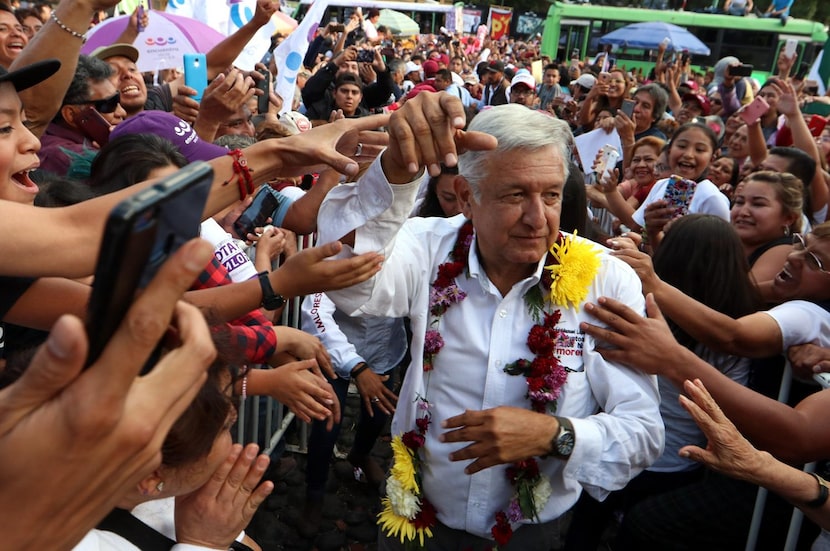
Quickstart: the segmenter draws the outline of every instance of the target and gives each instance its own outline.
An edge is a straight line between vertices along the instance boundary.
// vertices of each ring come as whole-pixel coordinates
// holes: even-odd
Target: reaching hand
[[[228,549],[242,530],[249,524],[258,507],[273,490],[274,486],[270,481],[259,484],[270,462],[268,455],[257,455],[258,448],[257,444],[249,444],[243,449],[240,444],[234,444],[225,460],[202,487],[193,493],[176,498],[175,521],[177,542],[215,548]]]
[[[51,549],[71,548],[116,505],[123,495],[161,464],[160,448],[171,426],[192,401],[205,379],[205,371],[216,355],[205,319],[197,309],[178,300],[214,254],[209,243],[196,239],[184,245],[165,263],[145,291],[134,302],[127,315],[97,361],[82,372],[88,345],[82,321],[67,314],[56,322],[46,343],[38,350],[21,378],[0,392],[0,508],[17,514],[0,516],[0,528],[5,544],[16,548]],[[142,367],[173,319],[182,345],[166,354],[148,375],[137,377]],[[53,478],[42,475],[49,472],[63,482],[56,486]],[[20,499],[25,496],[45,496],[49,499]]]

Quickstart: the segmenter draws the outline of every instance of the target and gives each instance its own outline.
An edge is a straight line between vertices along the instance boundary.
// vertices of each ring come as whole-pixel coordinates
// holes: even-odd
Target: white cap
[[[405,65],[405,74],[408,74],[412,72],[420,72],[422,67],[418,64],[411,61],[407,61]]]
[[[592,89],[595,83],[596,83],[596,79],[593,75],[589,74],[582,74],[576,80],[572,82],[583,87],[587,89]]]
[[[519,84],[523,84],[532,90],[536,90],[536,82],[534,78],[530,72],[525,69],[520,69],[514,76],[508,89],[507,94],[509,96],[513,87]]]

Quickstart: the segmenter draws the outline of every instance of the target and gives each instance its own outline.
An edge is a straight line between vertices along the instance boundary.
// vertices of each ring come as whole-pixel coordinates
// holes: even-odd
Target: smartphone
[[[110,132],[112,127],[108,121],[91,105],[83,108],[80,113],[78,121],[79,131],[88,139],[97,143],[100,148],[108,143]]]
[[[207,66],[205,54],[200,53],[196,54],[184,54],[183,59],[185,85],[197,91],[193,98],[197,101],[201,101],[204,91],[208,84],[207,77]]]
[[[362,63],[373,63],[375,58],[375,54],[374,50],[368,49],[363,49],[358,51],[357,58],[357,62]]]
[[[793,39],[787,39],[785,44],[784,53],[788,58],[792,58],[796,54],[797,50],[797,40]]]
[[[628,118],[633,119],[633,111],[636,104],[635,100],[628,99],[624,99],[622,103],[621,110]]]
[[[571,55],[571,59],[579,59],[580,55],[580,50],[577,48],[576,48],[572,50]]]
[[[812,115],[809,120],[808,127],[813,137],[819,137],[822,133],[827,124],[827,120],[824,116]]]
[[[261,187],[251,203],[233,224],[234,229],[240,239],[246,239],[249,233],[254,233],[255,228],[260,227],[264,227],[268,222],[268,217],[277,220],[276,226],[282,219],[281,213],[283,209],[287,209],[290,203],[287,197],[274,190],[269,186],[266,185]]]
[[[619,152],[613,146],[605,145],[602,149],[602,154],[599,162],[595,168],[595,174],[597,182],[610,175],[611,171],[613,171],[619,159]]]
[[[145,9],[144,5],[143,0],[141,0],[138,5],[137,20],[137,25],[136,29],[139,34],[145,30],[145,26],[143,25],[142,20],[145,14]]]
[[[753,101],[740,111],[740,115],[746,124],[751,124],[755,122],[769,110],[769,106],[762,96],[757,96]]]
[[[670,45],[671,41],[669,37],[666,37],[661,41],[660,46],[663,46],[661,47],[666,48]]]
[[[695,181],[684,179],[678,176],[672,175],[669,180],[666,187],[663,198],[669,203],[669,206],[674,208],[673,217],[682,216],[688,214],[689,210],[689,206],[692,200],[697,184]]]
[[[86,329],[89,341],[89,351],[85,366],[89,367],[96,361],[118,328],[131,305],[136,291],[145,287],[168,257],[184,243],[199,235],[201,217],[213,180],[213,170],[208,163],[195,162],[119,203],[111,212],[107,220],[96,266],[87,314]]]
[[[735,66],[730,66],[728,69],[730,76],[748,77],[752,75],[753,65],[749,64],[743,64]]]
[[[264,77],[256,83],[256,88],[262,91],[262,95],[257,96],[257,109],[259,114],[265,114],[268,112],[270,101],[271,77],[271,72],[267,69],[258,69],[258,72]]]
[[[343,24],[335,24],[330,27],[331,31],[336,32],[345,32],[345,25]]]

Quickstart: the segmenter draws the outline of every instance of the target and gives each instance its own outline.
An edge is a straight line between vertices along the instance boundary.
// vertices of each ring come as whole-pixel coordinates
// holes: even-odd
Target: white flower
[[[395,514],[406,518],[410,520],[414,519],[420,511],[420,500],[416,495],[404,489],[402,483],[393,477],[388,477],[387,482],[386,491],[389,498],[392,509]]]
[[[538,483],[533,487],[533,501],[537,514],[541,512],[545,507],[552,493],[552,488],[548,479],[546,476],[542,475]]]

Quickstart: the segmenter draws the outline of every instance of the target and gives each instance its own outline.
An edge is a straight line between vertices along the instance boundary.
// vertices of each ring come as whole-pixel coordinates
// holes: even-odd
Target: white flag
[[[295,90],[296,77],[303,64],[303,60],[307,51],[309,44],[313,39],[321,20],[328,5],[328,0],[316,0],[309,8],[301,23],[274,51],[275,63],[278,71],[275,92],[284,100],[279,114],[291,111]]]
[[[260,61],[269,48],[271,41],[271,36],[276,30],[276,26],[271,19],[267,24],[260,28],[247,44],[241,53],[234,61],[234,66],[250,71],[254,69],[256,63]],[[229,0],[229,17],[225,33],[229,36],[236,32],[253,18],[256,8],[257,0]]]

